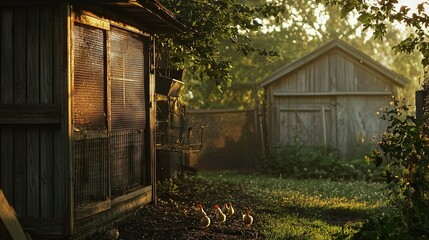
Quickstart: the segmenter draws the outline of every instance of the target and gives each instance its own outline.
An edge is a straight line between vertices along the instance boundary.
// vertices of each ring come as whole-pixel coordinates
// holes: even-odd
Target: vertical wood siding
[[[39,7],[34,5],[30,7],[0,7],[0,70],[0,108],[5,104],[11,104],[23,107],[37,105],[41,107],[54,104],[60,105],[63,100],[61,94],[66,83],[67,79],[65,64],[66,60],[66,26],[65,10],[58,5],[44,5]],[[54,221],[65,217],[65,183],[66,179],[65,168],[67,159],[62,143],[65,136],[61,134],[62,129],[68,127],[57,124],[33,124],[29,118],[26,124],[0,124],[0,186],[25,227],[33,228],[37,233],[37,227],[26,224],[37,219],[50,219],[52,229],[61,229],[65,220]]]
[[[385,125],[376,114],[380,107],[386,106],[391,96],[359,96],[347,95],[347,93],[366,92],[378,92],[395,93],[395,88],[392,82],[339,49],[325,53],[314,60],[282,77],[272,84],[266,87],[268,110],[268,145],[280,144],[293,145],[296,138],[300,139],[300,143],[307,146],[318,145],[323,145],[325,137],[329,146],[337,147],[344,157],[353,157],[366,153],[371,146],[371,138],[381,132]],[[297,96],[275,96],[275,93],[292,93],[297,94],[326,93],[326,96],[313,96],[309,95]],[[325,127],[322,123],[322,106],[325,110]],[[341,96],[336,96],[335,92],[341,92]]]

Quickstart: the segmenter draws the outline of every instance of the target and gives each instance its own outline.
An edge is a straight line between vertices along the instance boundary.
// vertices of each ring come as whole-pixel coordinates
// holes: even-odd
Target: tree
[[[170,57],[176,68],[182,68],[186,66],[192,74],[199,77],[201,81],[208,80],[213,81],[220,89],[229,85],[231,81],[230,72],[232,68],[231,62],[220,54],[219,49],[221,42],[225,41],[229,41],[232,49],[246,57],[249,53],[255,52],[262,56],[277,56],[276,52],[265,49],[252,46],[250,40],[251,33],[260,29],[262,25],[257,19],[269,18],[281,22],[282,12],[284,7],[273,2],[257,1],[252,4],[243,4],[236,0],[163,0],[161,3],[174,12],[180,20],[186,24],[190,29],[186,32],[160,36],[162,47],[169,49]]]
[[[175,67],[181,68],[186,67],[185,88],[182,92],[182,101],[195,108],[252,108],[259,90],[256,86],[256,82],[266,77],[278,68],[295,60],[334,38],[340,38],[351,44],[375,59],[401,73],[410,79],[414,79],[421,74],[416,63],[417,55],[399,54],[393,57],[391,48],[397,44],[405,31],[399,30],[387,22],[385,26],[387,41],[369,41],[367,35],[362,32],[362,23],[352,23],[347,19],[359,14],[355,11],[349,11],[346,15],[345,10],[332,3],[323,4],[316,0],[303,1],[283,0],[270,1],[262,0],[219,0],[215,1],[201,0],[164,0],[164,4],[176,13],[180,19],[190,26],[190,31],[173,35],[161,35],[163,49],[168,46]],[[407,96],[413,94],[419,81],[414,81],[407,91]],[[348,17],[340,18],[341,13]]]
[[[396,52],[401,52],[410,53],[417,51],[421,53],[422,57],[421,63],[425,69],[429,66],[429,34],[428,36],[429,19],[424,7],[429,7],[429,2],[423,2],[418,4],[414,12],[407,6],[397,6],[399,0],[379,0],[375,1],[361,0],[325,0],[327,5],[336,5],[340,6],[342,15],[343,17],[355,10],[359,16],[358,19],[363,25],[365,29],[371,28],[374,32],[374,38],[381,40],[385,38],[388,33],[388,23],[398,23],[408,28],[412,29],[408,36],[399,43],[393,47]]]
[[[228,72],[230,80],[223,89],[223,93],[213,90],[213,86],[201,80],[212,76],[206,75],[201,75],[201,71],[196,72],[191,70],[191,76],[187,75],[185,100],[189,101],[193,107],[198,107],[202,108],[211,107],[225,107],[248,108],[253,106],[255,97],[258,91],[255,81],[259,80],[278,68],[283,64],[290,62],[319,46],[321,42],[319,37],[323,37],[319,28],[318,37],[307,34],[307,29],[315,29],[321,27],[316,24],[321,5],[313,1],[300,2],[288,0],[276,1],[276,5],[282,5],[281,12],[276,13],[275,17],[271,17],[267,14],[254,18],[258,23],[260,27],[245,31],[238,31],[240,38],[246,39],[247,48],[243,50],[243,45],[234,46],[235,42],[225,38],[219,42],[218,50],[223,59],[227,60],[231,63],[231,67]],[[241,0],[242,4],[249,6],[255,5],[256,3],[263,4],[265,0],[256,1],[252,0]]]

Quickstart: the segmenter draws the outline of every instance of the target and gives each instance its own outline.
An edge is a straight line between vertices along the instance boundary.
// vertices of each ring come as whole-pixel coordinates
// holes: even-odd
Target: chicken
[[[205,228],[206,228],[210,225],[211,221],[209,217],[204,213],[204,215],[200,220],[200,225]]]
[[[229,203],[224,203],[224,206],[222,208],[222,212],[226,214],[226,215],[230,215],[230,216],[234,215],[235,211],[233,207],[231,202],[227,202]]]
[[[246,214],[243,214],[242,218],[244,223],[244,224],[249,225],[251,225],[253,222],[253,218],[250,214],[250,210],[247,210]]]
[[[202,218],[205,216],[207,216],[203,208],[202,204],[197,204],[197,206],[195,210],[196,210],[195,214],[197,218],[201,219]]]
[[[216,205],[214,206],[215,216],[215,220],[219,222],[225,222],[226,220],[226,216],[219,207],[220,206]]]
[[[235,210],[233,207],[231,202],[229,202],[228,205],[229,206],[228,215],[232,216],[233,214],[234,216]]]
[[[115,240],[119,238],[119,232],[118,227],[111,229],[106,231],[104,237],[105,240]]]
[[[229,207],[228,203],[224,203],[224,204],[221,210],[222,210],[222,212],[228,215],[229,211],[230,211],[230,207]]]

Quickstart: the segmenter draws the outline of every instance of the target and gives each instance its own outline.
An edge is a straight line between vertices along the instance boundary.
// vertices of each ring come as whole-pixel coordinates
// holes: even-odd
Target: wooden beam
[[[150,186],[146,186],[142,188],[134,191],[130,193],[120,196],[119,196],[112,200],[112,205],[119,204],[142,195],[146,196],[150,194],[152,189],[152,187]]]
[[[283,108],[283,107],[279,109],[280,112],[291,111],[300,111],[298,112],[307,111],[321,111],[320,107],[295,107]],[[324,111],[329,111],[332,110],[328,107],[324,107]]]
[[[273,95],[276,97],[300,97],[319,96],[390,96],[394,93],[390,92],[275,92]]]
[[[111,207],[111,200],[108,200],[92,205],[85,207],[79,208],[75,208],[75,215],[74,219],[77,220],[94,215],[101,212],[109,210]]]
[[[60,123],[61,117],[59,104],[0,104],[0,124],[55,124]]]
[[[27,239],[26,235],[21,226],[16,216],[16,214],[12,207],[9,204],[3,193],[3,192],[0,188],[0,224],[2,224],[5,228],[7,230],[8,234],[3,235],[3,233],[0,234],[0,235],[2,239],[4,238],[8,239],[7,236],[10,236],[10,239]]]

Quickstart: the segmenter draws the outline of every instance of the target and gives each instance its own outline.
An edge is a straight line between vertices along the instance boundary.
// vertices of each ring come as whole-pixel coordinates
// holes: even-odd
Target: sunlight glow
[[[427,0],[398,0],[398,6],[402,6],[404,5],[409,7],[410,9],[409,15],[410,15],[417,12],[417,5],[422,3],[425,2],[428,4],[424,5],[426,14],[427,13],[429,13],[429,4]]]

